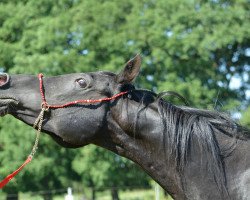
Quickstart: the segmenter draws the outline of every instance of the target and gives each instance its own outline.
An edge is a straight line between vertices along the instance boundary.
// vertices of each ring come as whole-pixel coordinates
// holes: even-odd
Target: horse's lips
[[[8,107],[6,106],[0,106],[0,117],[1,117],[5,116],[8,112],[7,113]]]
[[[19,101],[12,97],[0,97],[0,116],[3,116],[7,114],[8,113],[8,109],[9,105],[18,105],[19,103]]]

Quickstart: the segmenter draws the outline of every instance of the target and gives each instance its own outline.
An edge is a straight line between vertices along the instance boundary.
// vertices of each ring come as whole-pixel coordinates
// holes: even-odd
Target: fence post
[[[158,184],[156,182],[155,184],[155,200],[160,200],[160,188]]]
[[[67,195],[65,195],[65,200],[74,200],[72,193],[72,189],[73,188],[69,187],[67,189]]]

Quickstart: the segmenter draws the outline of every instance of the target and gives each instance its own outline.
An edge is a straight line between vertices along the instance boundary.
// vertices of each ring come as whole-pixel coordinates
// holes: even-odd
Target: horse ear
[[[141,59],[142,61],[140,54],[137,54],[134,58],[130,59],[125,65],[123,70],[118,74],[116,80],[118,83],[122,83],[122,84],[126,83],[130,83],[136,78],[139,73],[141,64]]]

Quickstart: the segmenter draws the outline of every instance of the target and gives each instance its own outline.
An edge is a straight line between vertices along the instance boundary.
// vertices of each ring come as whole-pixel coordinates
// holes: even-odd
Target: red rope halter
[[[128,93],[128,91],[122,92],[119,93],[111,97],[104,98],[98,99],[84,99],[72,101],[64,104],[54,105],[50,105],[46,100],[44,91],[43,86],[43,74],[41,73],[38,75],[40,87],[39,85],[42,102],[41,108],[42,106],[42,111],[39,115],[34,125],[34,127],[35,129],[37,125],[40,124],[40,128],[38,128],[38,135],[36,139],[35,145],[34,145],[31,153],[23,164],[16,170],[10,174],[4,179],[0,182],[0,189],[2,188],[13,178],[32,160],[33,156],[34,155],[38,144],[39,134],[39,133],[41,130],[42,123],[43,119],[43,115],[44,111],[50,109],[50,108],[53,109],[63,108],[78,104],[88,103],[89,104],[94,103],[98,103],[106,101],[110,101],[118,98],[123,95]],[[42,117],[40,117],[40,114],[42,114]]]
[[[44,92],[43,87],[43,75],[41,72],[38,76],[40,84],[40,92],[42,99],[42,106],[49,109],[50,108],[54,109],[63,108],[78,104],[89,103],[89,104],[94,103],[98,103],[106,101],[110,101],[116,99],[121,96],[128,93],[128,91],[122,92],[119,93],[111,97],[96,99],[82,99],[73,101],[63,104],[55,105],[51,105],[47,103]]]

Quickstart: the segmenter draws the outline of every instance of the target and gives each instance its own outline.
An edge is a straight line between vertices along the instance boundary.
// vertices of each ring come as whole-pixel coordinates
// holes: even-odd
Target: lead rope
[[[47,107],[42,105],[42,108],[40,113],[34,123],[33,128],[38,130],[36,132],[36,137],[35,142],[33,146],[32,150],[30,154],[22,165],[16,170],[12,173],[5,177],[0,183],[0,189],[2,188],[13,178],[30,162],[35,154],[38,147],[39,139],[42,127],[43,120],[44,118],[44,113],[49,110],[48,109]]]
[[[47,109],[49,108],[43,107],[43,106],[42,104],[42,108],[40,113],[35,121],[33,125],[34,130],[35,129],[37,128],[35,143],[34,144],[31,152],[29,156],[33,157],[36,152],[36,151],[38,148],[39,138],[41,133],[42,125],[44,117],[44,113],[49,110]]]

